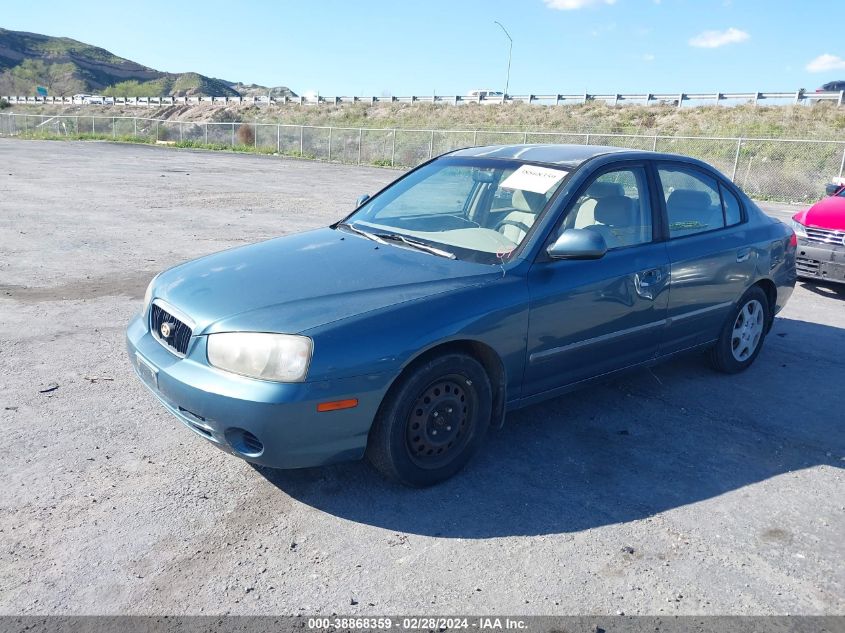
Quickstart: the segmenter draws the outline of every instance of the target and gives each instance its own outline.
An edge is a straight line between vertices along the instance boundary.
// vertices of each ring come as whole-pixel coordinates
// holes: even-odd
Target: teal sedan
[[[387,477],[411,486],[429,486],[456,474],[481,446],[489,428],[504,425],[506,413],[625,371],[697,350],[706,352],[715,369],[732,374],[748,368],[759,355],[774,318],[790,297],[796,280],[796,236],[790,227],[766,216],[740,189],[712,167],[692,158],[607,147],[550,145],[474,147],[445,154],[407,173],[371,197],[363,195],[352,214],[328,227],[236,248],[179,265],[156,276],[148,287],[141,312],[130,321],[126,336],[130,361],[148,390],[188,429],[233,455],[270,468],[302,468],[365,457]]]

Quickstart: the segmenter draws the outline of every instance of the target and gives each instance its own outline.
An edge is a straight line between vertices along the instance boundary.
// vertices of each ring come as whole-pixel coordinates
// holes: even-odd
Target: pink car
[[[829,195],[808,209],[798,213],[792,217],[792,226],[798,238],[798,245],[796,261],[798,276],[803,278],[845,283],[845,183],[829,186],[828,191]]]

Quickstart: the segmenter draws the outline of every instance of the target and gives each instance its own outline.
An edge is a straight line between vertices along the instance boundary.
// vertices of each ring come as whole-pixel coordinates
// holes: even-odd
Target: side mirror
[[[566,229],[554,243],[547,248],[547,254],[553,259],[600,259],[607,253],[607,245],[602,235],[598,232],[587,229]]]
[[[365,203],[370,199],[370,195],[368,194],[362,194],[364,195],[360,195],[356,200],[356,204],[355,207],[356,209],[363,205]]]
[[[830,196],[834,195],[841,185],[835,184],[836,183],[831,183],[826,185],[825,190],[825,195]]]

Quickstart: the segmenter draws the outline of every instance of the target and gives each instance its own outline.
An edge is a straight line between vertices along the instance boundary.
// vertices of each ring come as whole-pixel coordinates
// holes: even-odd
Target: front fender
[[[508,399],[518,397],[524,370],[528,317],[528,291],[524,275],[506,274],[491,281],[392,306],[321,326],[304,332],[314,340],[314,354],[309,372],[309,380],[329,380],[368,374],[392,373],[395,377],[416,357],[438,345],[453,341],[474,341],[488,345],[499,357],[506,372]]]

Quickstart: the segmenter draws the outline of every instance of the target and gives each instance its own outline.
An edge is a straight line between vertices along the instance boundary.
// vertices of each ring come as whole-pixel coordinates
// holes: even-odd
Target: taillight
[[[797,238],[796,234],[793,230],[789,239],[789,246],[793,248],[797,248],[798,241]]]

